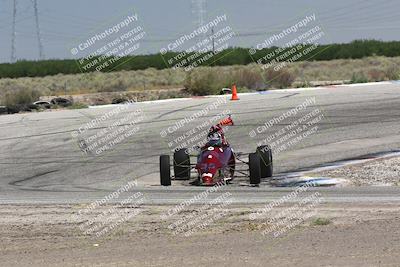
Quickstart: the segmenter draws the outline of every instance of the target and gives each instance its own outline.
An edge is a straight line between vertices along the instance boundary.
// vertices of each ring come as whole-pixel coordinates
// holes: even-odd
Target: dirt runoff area
[[[346,204],[322,204],[315,207],[315,214],[297,222],[292,218],[285,222],[287,228],[278,235],[271,231],[272,217],[284,219],[283,207],[273,210],[262,216],[251,217],[257,207],[241,206],[229,206],[219,218],[200,230],[192,232],[187,236],[184,232],[175,232],[178,220],[197,213],[195,208],[174,214],[168,213],[172,206],[141,206],[128,210],[134,215],[108,232],[98,236],[84,230],[87,220],[77,215],[77,207],[72,205],[0,205],[0,254],[1,266],[298,266],[400,266],[400,214],[398,205]],[[104,213],[109,208],[104,205],[97,213]]]
[[[356,164],[318,173],[313,175],[336,178],[342,178],[346,179],[349,184],[354,185],[375,185],[380,186],[384,185],[391,186],[400,186],[400,157],[393,157],[389,158],[384,158],[368,161],[364,163]]]

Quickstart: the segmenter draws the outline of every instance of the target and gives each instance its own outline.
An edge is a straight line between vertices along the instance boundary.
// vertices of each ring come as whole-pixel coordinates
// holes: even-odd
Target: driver
[[[229,146],[229,144],[226,139],[224,133],[222,126],[227,125],[233,125],[233,122],[230,116],[229,117],[221,121],[216,125],[212,126],[211,127],[207,136],[207,144],[205,145],[212,146],[218,146],[222,147]]]
[[[223,128],[218,124],[216,125],[211,127],[207,136],[207,145],[210,146],[218,146],[220,147],[229,145],[225,138]]]

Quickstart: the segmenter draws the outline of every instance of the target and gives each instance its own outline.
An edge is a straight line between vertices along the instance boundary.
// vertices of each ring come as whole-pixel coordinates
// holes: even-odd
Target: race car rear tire
[[[260,160],[260,156],[257,152],[255,153],[250,153],[249,156],[249,170],[250,184],[256,185],[260,183],[261,177]]]
[[[177,150],[174,154],[174,164],[173,162],[174,168],[174,173],[175,179],[180,180],[186,180],[190,179],[190,173],[191,169],[190,164],[190,157],[187,153],[187,148]]]
[[[160,179],[161,185],[166,186],[170,186],[171,184],[171,179],[170,160],[170,156],[168,155],[161,155],[160,158]]]
[[[272,177],[273,175],[273,162],[272,151],[269,145],[265,145],[257,147],[257,152],[260,156],[260,164],[261,174],[261,178],[265,178]]]

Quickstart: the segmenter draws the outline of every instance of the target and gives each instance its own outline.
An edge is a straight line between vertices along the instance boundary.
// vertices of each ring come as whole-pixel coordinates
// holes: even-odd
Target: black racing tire
[[[175,179],[180,180],[186,180],[190,179],[190,173],[191,169],[190,164],[190,157],[187,153],[187,149],[185,147],[174,152],[174,156],[173,157],[174,159],[173,163],[174,169],[174,175]]]
[[[261,174],[261,178],[268,178],[273,176],[273,162],[272,151],[269,145],[265,145],[257,147],[257,152],[260,156],[260,164]]]
[[[260,159],[260,155],[257,153],[250,153],[249,156],[249,170],[250,184],[255,185],[256,185],[260,184],[261,178]]]
[[[166,186],[170,186],[171,184],[171,177],[170,160],[170,156],[168,155],[161,155],[160,158],[160,179],[161,185]]]

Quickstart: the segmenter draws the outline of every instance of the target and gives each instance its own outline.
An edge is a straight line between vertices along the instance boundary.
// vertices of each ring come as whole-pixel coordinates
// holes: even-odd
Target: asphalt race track
[[[235,125],[230,127],[226,135],[235,151],[254,152],[258,142],[279,131],[317,108],[323,116],[315,132],[274,156],[275,174],[282,174],[331,162],[380,152],[396,150],[400,148],[400,84],[387,82],[366,85],[340,86],[316,89],[282,90],[240,95],[240,101],[227,101],[200,118],[184,125],[172,133],[162,138],[160,132],[170,129],[179,121],[222,99],[216,97],[161,101],[131,104],[125,110],[76,137],[76,131],[85,124],[116,108],[110,107],[21,114],[0,116],[0,203],[48,203],[85,202],[100,198],[136,178],[139,184],[135,190],[145,192],[148,203],[171,203],[178,202],[204,189],[198,187],[177,185],[167,188],[159,187],[159,154],[172,154],[168,143],[218,114],[225,111],[232,114]],[[138,131],[100,154],[82,152],[78,142],[106,128],[115,121],[123,118],[137,110],[141,111],[144,119],[137,123]],[[373,188],[320,188],[328,201],[399,201],[399,190],[395,188],[379,187]],[[245,180],[240,180],[230,187],[238,203],[260,202],[281,196],[290,189],[275,189],[262,184],[259,188],[248,187]],[[275,124],[253,138],[248,135],[251,131],[310,99],[315,99],[314,103],[301,112]]]

